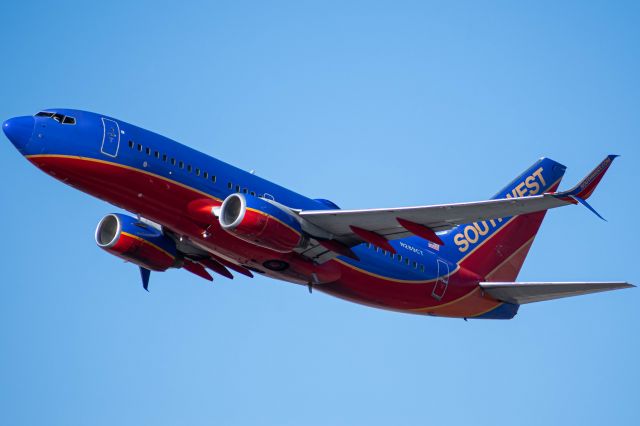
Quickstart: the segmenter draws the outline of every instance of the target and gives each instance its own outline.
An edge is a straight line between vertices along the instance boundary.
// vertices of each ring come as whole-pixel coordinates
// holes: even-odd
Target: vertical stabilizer
[[[515,281],[546,213],[540,212],[461,225],[440,236],[445,243],[443,254],[460,265],[484,277],[485,281]],[[548,158],[542,158],[535,163],[496,194],[492,199],[511,198],[536,195],[556,190],[564,174],[566,167]]]

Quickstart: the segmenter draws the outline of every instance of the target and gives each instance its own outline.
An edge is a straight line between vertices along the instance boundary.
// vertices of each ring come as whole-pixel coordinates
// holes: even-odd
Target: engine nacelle
[[[303,237],[301,226],[292,213],[260,198],[239,193],[235,193],[228,196],[224,201],[220,210],[219,220],[221,227],[239,238],[257,245],[282,253],[290,252],[302,243]]]
[[[132,217],[121,214],[114,213],[106,216],[100,221],[96,229],[95,238],[97,245],[110,253],[144,268],[155,271],[164,271],[171,267],[176,265],[176,245],[174,241],[155,228]]]

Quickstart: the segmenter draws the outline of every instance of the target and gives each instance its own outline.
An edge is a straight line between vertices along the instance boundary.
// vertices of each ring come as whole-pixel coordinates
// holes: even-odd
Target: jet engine
[[[224,201],[219,212],[219,221],[222,228],[241,239],[272,250],[283,253],[290,252],[302,244],[304,238],[300,223],[288,209],[254,196],[237,193],[229,195]]]
[[[177,251],[175,242],[157,229],[132,217],[122,214],[113,213],[106,216],[100,221],[96,229],[95,238],[97,245],[108,252],[148,270],[159,271],[164,271],[173,266],[177,266],[178,261],[176,257]]]

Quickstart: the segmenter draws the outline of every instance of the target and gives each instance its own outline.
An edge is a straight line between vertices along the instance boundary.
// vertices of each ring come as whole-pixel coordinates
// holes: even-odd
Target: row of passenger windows
[[[392,260],[396,260],[400,263],[403,263],[410,267],[413,267],[414,269],[418,269],[422,272],[425,272],[425,267],[423,264],[419,264],[416,260],[412,261],[409,257],[404,257],[399,254],[395,254],[381,248],[370,243],[366,243],[367,248],[373,248],[376,252],[383,253],[384,256],[390,256]]]
[[[216,183],[217,179],[215,175],[211,175],[206,171],[204,171],[197,167],[193,167],[189,164],[185,164],[184,162],[172,157],[168,157],[166,153],[161,153],[148,147],[143,147],[142,144],[129,140],[128,145],[130,149],[137,149],[138,152],[145,152],[147,156],[152,156],[165,162],[167,162],[182,169],[185,169],[190,173],[194,172],[196,176],[201,176],[205,179],[210,179],[212,183]],[[256,196],[256,191],[250,191],[246,188],[241,188],[240,185],[235,185],[235,191]],[[228,182],[227,186],[229,190],[233,190],[234,186],[232,182]]]

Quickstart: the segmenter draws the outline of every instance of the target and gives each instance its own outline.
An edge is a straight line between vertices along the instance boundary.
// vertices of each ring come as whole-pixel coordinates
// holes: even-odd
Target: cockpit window
[[[34,115],[37,117],[46,117],[51,118],[59,123],[64,124],[75,125],[77,120],[73,117],[64,115],[63,114],[45,111],[41,111]]]

